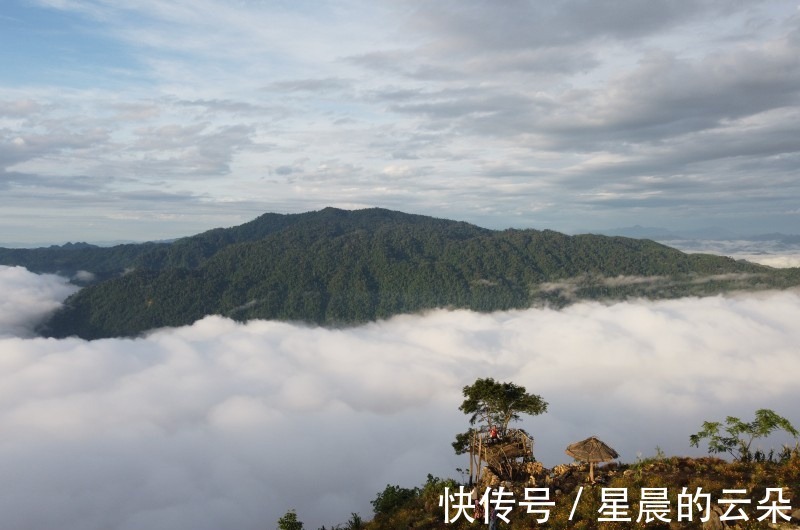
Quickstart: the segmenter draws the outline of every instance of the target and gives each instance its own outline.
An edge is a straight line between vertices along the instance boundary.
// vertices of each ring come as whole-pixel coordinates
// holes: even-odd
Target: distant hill
[[[88,271],[94,273],[98,279],[110,278],[118,275],[126,270],[135,266],[139,257],[165,245],[156,243],[126,244],[109,247],[101,247],[84,243],[68,243],[64,245],[55,245],[39,248],[0,248],[0,265],[19,265],[37,273],[51,273],[60,274],[67,277],[72,277],[79,271]]]
[[[771,233],[767,234],[752,236],[747,240],[754,241],[776,241],[786,245],[796,245],[800,244],[800,235],[790,235],[779,233]]]
[[[800,244],[800,235],[773,233],[750,235],[738,234],[722,227],[705,227],[692,230],[672,230],[660,227],[646,227],[639,225],[634,226],[595,230],[583,230],[582,233],[595,233],[603,235],[648,239],[656,241],[756,241],[773,241],[789,245]]]
[[[267,214],[237,227],[212,230],[168,244],[153,243],[112,247],[51,248],[0,252],[0,263],[21,264],[38,272],[85,270],[97,274],[102,279],[74,294],[41,330],[42,334],[59,337],[74,335],[90,338],[133,335],[153,328],[188,324],[213,313],[241,320],[257,318],[301,321],[325,325],[344,325],[439,307],[465,308],[487,311],[529,307],[538,303],[560,306],[578,299],[624,298],[630,296],[666,297],[712,294],[732,289],[778,287],[800,284],[797,269],[780,271],[724,257],[685,253],[651,241],[593,235],[569,236],[549,230],[489,230],[466,223],[374,208],[354,212],[329,208],[320,211],[289,215]]]
[[[681,239],[678,235],[671,231],[660,227],[647,227],[638,225],[616,228],[601,230],[583,230],[582,233],[594,233],[602,235],[617,236],[641,239],[651,239],[656,241],[663,240]]]

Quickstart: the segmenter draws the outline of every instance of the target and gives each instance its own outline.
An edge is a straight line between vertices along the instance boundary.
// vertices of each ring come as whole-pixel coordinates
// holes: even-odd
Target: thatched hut
[[[590,480],[594,483],[593,467],[595,463],[611,461],[619,457],[617,452],[595,436],[592,436],[584,440],[572,444],[567,447],[565,451],[566,454],[581,461],[590,463]]]

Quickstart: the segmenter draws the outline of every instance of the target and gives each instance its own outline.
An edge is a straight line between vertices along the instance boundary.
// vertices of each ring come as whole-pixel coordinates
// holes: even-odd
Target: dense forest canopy
[[[488,311],[527,307],[543,303],[561,306],[574,300],[642,296],[655,298],[710,294],[741,288],[778,288],[800,284],[798,269],[778,270],[724,257],[684,253],[653,241],[594,235],[571,236],[548,230],[489,230],[465,223],[375,208],[355,211],[327,208],[320,211],[285,215],[268,213],[238,227],[216,229],[169,243],[131,244],[105,248],[82,244],[38,249],[0,249],[0,264],[22,265],[35,272],[55,272],[70,276],[81,270],[93,273],[97,280],[68,299],[42,330],[45,335],[93,338],[134,335],[153,328],[188,324],[211,313],[242,320],[257,318],[293,320],[325,325],[353,324],[428,309],[446,307]]]

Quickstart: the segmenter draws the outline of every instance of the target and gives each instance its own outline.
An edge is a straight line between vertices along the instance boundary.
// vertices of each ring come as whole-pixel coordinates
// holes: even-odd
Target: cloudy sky
[[[675,229],[719,225],[741,233],[779,231],[800,234],[800,15],[797,1],[663,0],[562,0],[553,2],[466,0],[285,1],[281,0],[136,0],[4,0],[0,16],[0,243],[164,239],[240,223],[264,212],[302,212],[330,205],[348,208],[378,206],[469,221],[488,227],[536,227],[571,231],[641,224]]]
[[[705,420],[721,420],[730,414],[751,422],[756,408],[771,408],[800,426],[797,346],[800,342],[800,293],[793,291],[653,302],[631,301],[611,305],[580,303],[561,311],[538,309],[489,314],[441,310],[337,331],[262,320],[243,324],[210,316],[188,327],[160,330],[140,339],[57,340],[32,337],[32,327],[74,289],[62,277],[33,275],[19,267],[0,267],[0,512],[4,527],[34,530],[258,530],[271,529],[288,508],[295,508],[309,530],[344,523],[353,511],[371,519],[370,501],[389,484],[420,486],[428,473],[461,479],[456,469],[469,467],[466,458],[455,456],[449,443],[469,425],[459,408],[462,387],[483,376],[521,384],[550,403],[546,415],[525,418],[521,425],[535,437],[534,455],[548,467],[572,460],[562,452],[567,445],[595,434],[618,450],[624,463],[655,455],[658,447],[670,455],[703,455],[706,447],[690,448],[689,438]],[[764,450],[795,442],[784,436],[756,444]]]

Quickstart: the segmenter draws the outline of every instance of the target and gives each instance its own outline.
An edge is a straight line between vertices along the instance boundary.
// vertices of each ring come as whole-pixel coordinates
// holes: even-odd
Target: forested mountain
[[[709,255],[687,254],[651,241],[591,235],[568,236],[554,231],[520,230],[493,231],[465,223],[378,209],[347,211],[328,208],[321,211],[289,215],[267,214],[241,226],[210,231],[168,244],[125,245],[107,248],[41,249],[30,251],[40,261],[17,262],[39,272],[71,269],[117,275],[84,288],[71,297],[42,329],[45,335],[93,338],[131,335],[157,327],[187,324],[212,313],[242,320],[257,318],[292,320],[328,325],[348,324],[439,307],[468,308],[480,311],[528,307],[537,303],[565,304],[574,299],[635,296],[665,297],[714,293],[734,288],[778,287],[800,283],[796,271],[782,272],[745,262]],[[0,254],[0,259],[12,265],[9,254]]]
[[[84,243],[74,244],[69,243],[64,245],[30,249],[0,248],[0,265],[21,265],[31,271],[39,273],[55,273],[70,277],[74,276],[78,271],[90,271],[100,278],[111,277],[123,272],[128,268],[132,268],[139,257],[162,246],[169,247],[165,244],[151,243],[118,245],[113,247],[101,247]]]

